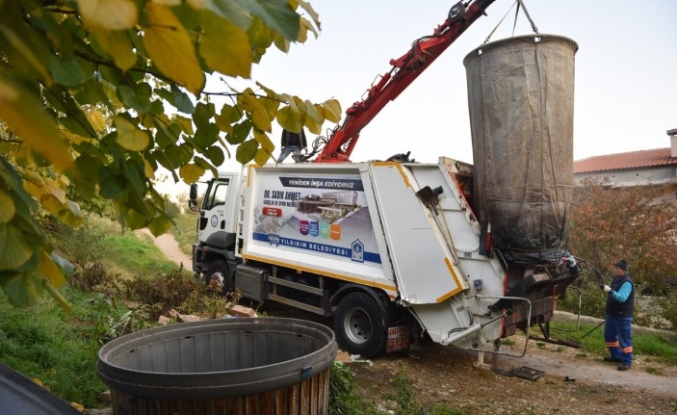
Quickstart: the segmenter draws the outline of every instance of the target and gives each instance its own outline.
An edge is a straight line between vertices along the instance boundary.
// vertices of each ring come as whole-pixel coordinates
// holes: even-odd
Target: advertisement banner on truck
[[[370,215],[360,175],[337,175],[307,176],[295,174],[286,175],[272,174],[259,174],[258,185],[253,196],[254,222],[252,238],[255,244],[264,244],[284,250],[297,250],[315,253],[354,262],[380,264],[382,260],[379,256]]]

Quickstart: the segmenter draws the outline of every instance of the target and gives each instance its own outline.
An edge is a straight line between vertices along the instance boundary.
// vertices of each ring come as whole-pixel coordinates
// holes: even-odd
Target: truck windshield
[[[225,179],[213,181],[209,188],[208,192],[204,200],[203,209],[208,210],[220,205],[224,205],[226,201],[227,194],[229,181]]]

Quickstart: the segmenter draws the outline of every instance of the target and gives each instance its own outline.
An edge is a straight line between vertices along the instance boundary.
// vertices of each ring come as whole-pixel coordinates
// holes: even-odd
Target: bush
[[[157,275],[153,277],[145,279],[137,278],[130,281],[125,281],[122,283],[126,291],[126,298],[133,301],[136,301],[153,306],[153,310],[151,314],[151,319],[156,319],[170,310],[178,308],[191,297],[192,293],[196,291],[204,292],[204,285],[195,281],[181,272],[177,270],[165,275]]]
[[[116,277],[110,275],[103,264],[97,261],[96,262],[77,267],[72,275],[69,277],[68,282],[70,286],[83,292],[115,292],[119,289],[116,283]]]

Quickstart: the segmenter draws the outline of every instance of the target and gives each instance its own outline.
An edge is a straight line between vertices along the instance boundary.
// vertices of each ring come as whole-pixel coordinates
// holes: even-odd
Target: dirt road
[[[148,236],[153,242],[167,258],[178,265],[183,265],[184,269],[192,270],[192,259],[180,249],[178,242],[172,234],[168,233],[156,237],[147,229],[145,228],[140,231],[145,235]]]

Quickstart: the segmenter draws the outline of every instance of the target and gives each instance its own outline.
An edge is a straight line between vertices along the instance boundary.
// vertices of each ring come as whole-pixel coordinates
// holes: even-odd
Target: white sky
[[[574,159],[670,146],[666,130],[677,128],[677,0],[597,0],[583,1],[561,0],[523,0],[540,33],[566,36],[577,42],[574,103]],[[279,92],[286,92],[318,103],[330,98],[338,99],[344,112],[353,102],[358,101],[376,78],[390,71],[389,59],[398,58],[410,49],[412,40],[430,34],[444,20],[454,1],[426,0],[310,0],[321,21],[322,29],[318,39],[311,38],[304,44],[294,44],[287,55],[272,47],[253,71],[253,79]],[[514,0],[497,0],[487,9],[487,15],[477,21],[406,90],[392,102],[364,129],[351,159],[357,161],[386,158],[394,154],[409,151],[418,162],[434,162],[442,155],[472,163],[472,150],[466,90],[466,76],[463,58],[481,44],[513,4]],[[490,40],[494,41],[512,36],[515,12],[514,7]],[[521,11],[514,35],[527,35],[533,33],[525,15]],[[225,90],[219,84],[211,83],[207,91]],[[277,145],[281,129],[277,127],[271,135]],[[235,162],[227,162],[223,169],[238,168]],[[316,137],[312,134],[307,134],[310,142]]]

